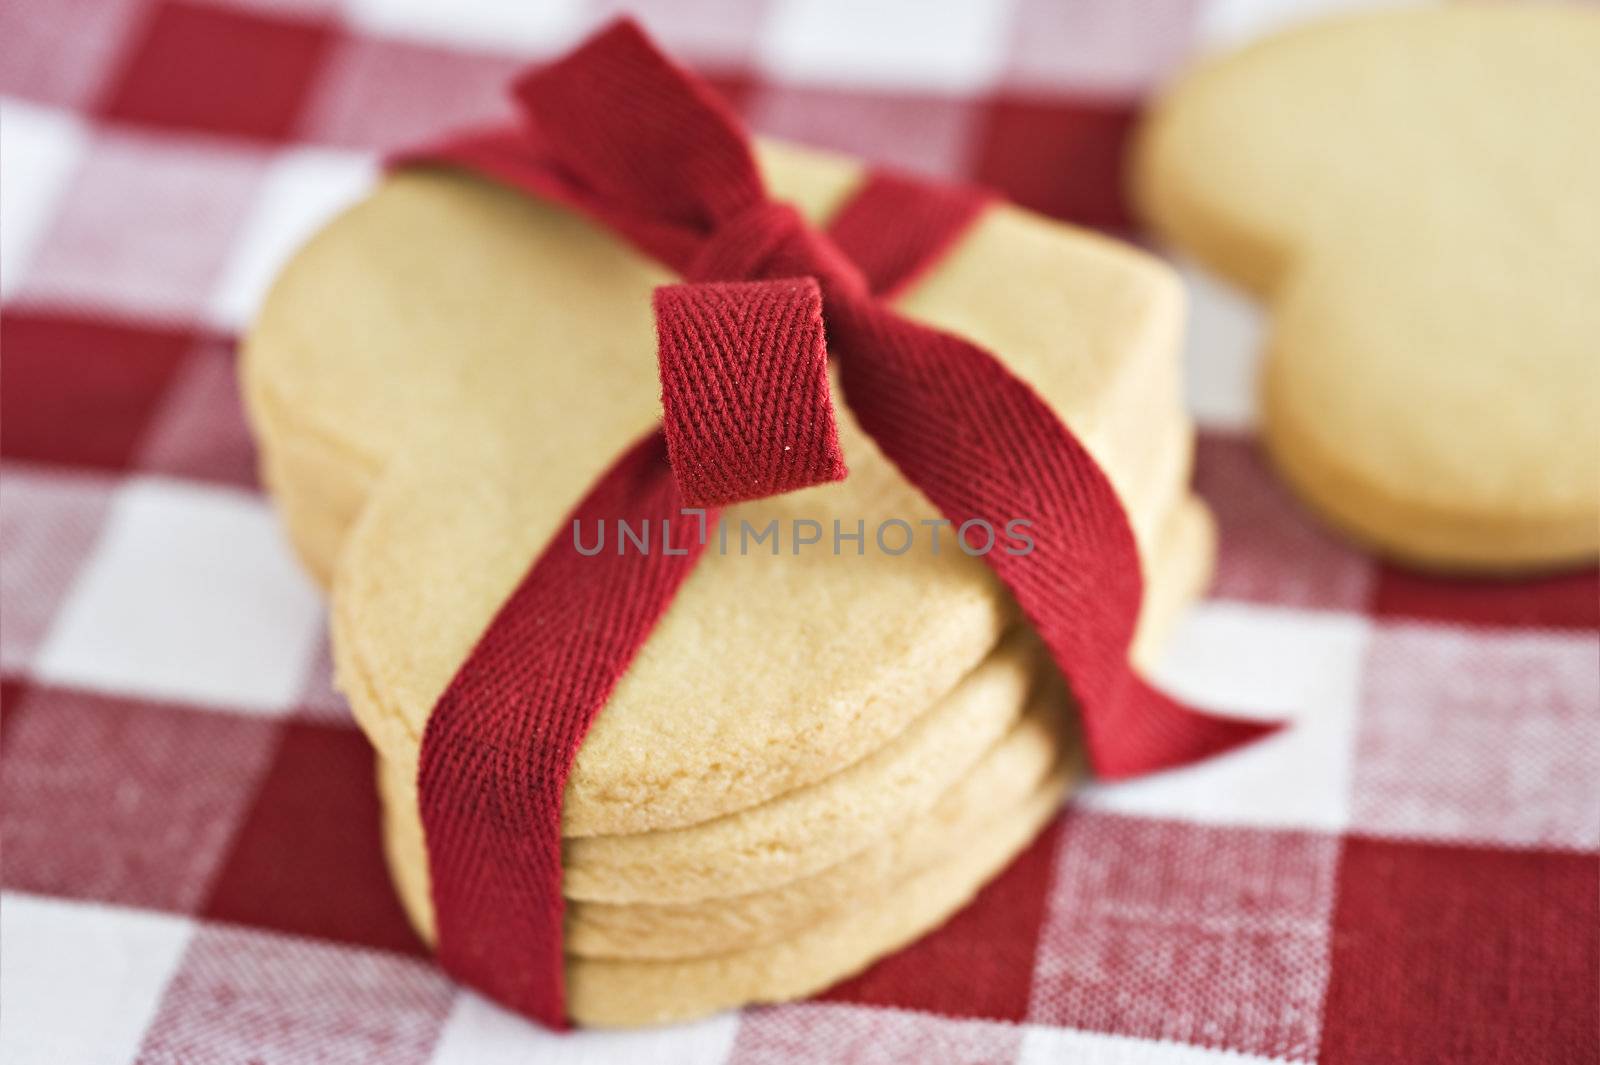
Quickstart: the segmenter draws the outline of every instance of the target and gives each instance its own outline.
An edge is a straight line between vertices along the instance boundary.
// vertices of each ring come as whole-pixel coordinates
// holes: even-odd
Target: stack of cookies
[[[628,1025],[691,1017],[726,1007],[811,994],[943,922],[1028,843],[1083,772],[1069,696],[983,559],[968,555],[841,408],[840,439],[852,472],[845,481],[725,510],[726,547],[715,539],[583,741],[564,800],[569,1011],[580,1024]],[[337,678],[377,751],[392,875],[414,924],[430,937],[434,919],[416,783],[420,741],[434,704],[529,563],[552,537],[573,535],[566,515],[599,473],[661,417],[650,291],[674,279],[615,237],[572,214],[461,172],[402,170],[321,233],[285,268],[245,346],[244,386],[271,489],[304,562],[331,590]],[[1031,382],[1095,454],[1123,499],[1141,551],[1147,586],[1135,656],[1146,659],[1177,612],[1203,587],[1213,550],[1208,516],[1187,489],[1194,433],[1181,408],[1178,356],[1181,290],[1165,268],[1136,250],[1005,207],[990,209],[953,250],[898,301],[909,315],[977,340]],[[825,221],[863,177],[853,162],[768,146],[761,161],[774,195]],[[877,532],[893,521],[915,530],[910,551],[887,550]],[[799,523],[823,529],[820,542],[800,544]],[[779,541],[747,539],[775,522]]]

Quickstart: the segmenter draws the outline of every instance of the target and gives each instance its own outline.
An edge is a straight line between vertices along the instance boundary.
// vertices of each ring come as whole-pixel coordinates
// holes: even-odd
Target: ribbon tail
[[[1193,763],[1242,747],[1281,730],[1283,721],[1238,718],[1204,711],[1183,704],[1145,681],[1130,669],[1124,675],[1122,697],[1113,702],[1101,702],[1094,713],[1084,715],[1083,722],[1091,760],[1097,775],[1106,780],[1125,779]]]
[[[971,521],[997,530],[1023,519],[1032,542],[1026,551],[988,550],[983,559],[1010,591],[1047,646],[1077,699],[1095,773],[1116,779],[1179,766],[1258,739],[1280,726],[1200,713],[1161,693],[1137,676],[1129,661],[1129,647],[1144,599],[1140,556],[1127,513],[1103,468],[1036,392],[986,351],[956,336],[915,323],[878,303],[840,301],[828,323],[840,360],[844,390],[861,424],[884,452],[958,530]],[[949,461],[956,449],[966,462]]]
[[[418,782],[441,964],[458,980],[553,1028],[567,1027],[563,943],[561,812],[568,775],[590,725],[703,552],[705,525],[687,522],[659,430],[639,440],[592,487],[527,571],[437,703],[422,737]],[[600,528],[623,519],[655,549],[625,550],[619,525],[611,544],[593,542]]]

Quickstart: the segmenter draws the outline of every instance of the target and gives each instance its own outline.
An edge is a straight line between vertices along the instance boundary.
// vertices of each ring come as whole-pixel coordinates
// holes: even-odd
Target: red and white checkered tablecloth
[[[1594,1063],[1600,1055],[1600,588],[1594,572],[1515,585],[1451,584],[1392,570],[1323,535],[1269,477],[1251,441],[1249,387],[1261,323],[1249,305],[1191,269],[1195,308],[1188,353],[1192,404],[1203,425],[1197,482],[1221,519],[1222,552],[1216,586],[1175,638],[1164,679],[1210,705],[1291,713],[1298,726],[1256,749],[1159,779],[1089,790],[973,905],[931,936],[818,999],[651,1031],[552,1036],[447,982],[404,924],[381,867],[369,749],[330,687],[321,604],[290,558],[257,482],[233,377],[233,341],[277,266],[300,239],[372,181],[378,152],[463,121],[503,115],[506,76],[616,12],[602,0],[5,0],[0,6],[0,698],[0,1060],[9,1065],[145,1063],[904,1062]],[[917,169],[996,184],[1025,205],[1117,232],[1131,227],[1118,183],[1124,142],[1142,97],[1194,51],[1241,40],[1328,4],[1261,0],[660,0],[630,6],[668,46],[710,73],[757,129]]]

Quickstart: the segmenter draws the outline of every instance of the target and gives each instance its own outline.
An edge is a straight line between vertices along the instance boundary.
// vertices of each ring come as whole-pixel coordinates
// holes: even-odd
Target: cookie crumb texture
[[[1210,62],[1179,81],[1155,108],[1138,140],[1134,198],[1160,235],[1267,301],[1272,321],[1260,392],[1264,439],[1276,467],[1310,506],[1355,539],[1398,560],[1428,569],[1509,574],[1593,563],[1600,546],[1600,193],[1600,11],[1578,5],[1461,5],[1342,18],[1288,33]]]

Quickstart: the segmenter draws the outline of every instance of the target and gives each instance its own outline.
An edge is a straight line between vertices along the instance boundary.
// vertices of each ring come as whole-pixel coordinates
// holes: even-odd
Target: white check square
[[[303,687],[320,627],[318,596],[293,561],[264,500],[245,492],[155,478],[135,478],[118,490],[101,539],[81,571],[39,653],[36,668],[41,677],[60,684],[265,713],[288,711]]]
[[[1205,0],[1199,21],[1200,46],[1209,52],[1239,48],[1253,41],[1309,22],[1356,12],[1387,7],[1414,6],[1437,0]]]
[[[83,154],[88,136],[82,122],[68,113],[28,104],[13,98],[0,99],[0,293],[9,296],[18,290],[39,240],[48,227],[70,177]]]
[[[618,1031],[590,1030],[556,1033],[536,1026],[467,991],[457,996],[431,1060],[431,1065],[520,1065],[536,1061],[546,1065],[585,1065],[616,1061],[650,1062],[654,1065],[714,1065],[726,1061],[739,1025],[738,1014],[726,1013],[691,1023]]]
[[[133,1061],[168,980],[176,969],[195,927],[192,921],[170,915],[7,892],[0,901],[0,1017],[0,1059],[10,1065],[117,1065]]]
[[[285,152],[269,165],[251,209],[236,239],[211,300],[210,314],[216,324],[236,330],[252,319],[279,269],[304,242],[338,212],[356,201],[372,185],[378,171],[374,160],[364,154],[326,149],[302,148]]]
[[[1119,784],[1093,784],[1080,793],[1079,803],[1094,810],[1209,823],[1336,831],[1349,824],[1351,778],[1363,662],[1371,631],[1366,619],[1352,614],[1291,610],[1240,603],[1209,602],[1197,607],[1177,630],[1158,670],[1158,680],[1170,691],[1201,706],[1240,716],[1281,717],[1289,722],[1284,731],[1233,753],[1193,766]]]
[[[434,0],[346,0],[345,13],[355,26],[380,35],[487,48],[496,51],[534,55],[552,53],[571,41],[581,27],[583,12],[581,0],[542,0],[536,3],[507,3],[502,0],[454,0],[446,4]]]
[[[1178,256],[1173,263],[1183,279],[1188,299],[1188,315],[1184,343],[1184,369],[1187,406],[1201,427],[1211,429],[1246,429],[1256,424],[1256,383],[1266,329],[1264,312],[1253,298],[1191,261]]]
[[[969,2],[965,0],[880,0],[868,4],[853,0],[779,0],[764,30],[758,52],[763,69],[779,79],[807,83],[891,89],[929,89],[952,94],[986,89],[998,81],[1006,56],[1011,4],[1002,2]]]

